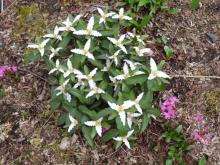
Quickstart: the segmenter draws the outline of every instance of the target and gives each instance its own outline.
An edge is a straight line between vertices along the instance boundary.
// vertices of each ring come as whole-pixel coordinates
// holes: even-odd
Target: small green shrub
[[[161,63],[157,66],[154,60],[147,57],[148,54],[152,55],[153,51],[149,48],[145,48],[143,40],[143,36],[139,36],[133,33],[120,34],[120,29],[127,26],[132,18],[126,15],[123,9],[120,9],[119,14],[112,12],[106,14],[100,9],[98,9],[99,15],[96,14],[89,19],[88,23],[76,16],[75,18],[69,17],[63,22],[58,24],[53,31],[49,31],[49,33],[42,38],[37,39],[37,44],[31,44],[25,56],[25,61],[30,61],[42,58],[48,66],[50,70],[48,79],[52,86],[51,99],[51,109],[54,111],[62,107],[66,110],[66,114],[62,115],[58,120],[58,124],[62,125],[65,124],[69,132],[76,129],[81,129],[89,145],[94,146],[93,140],[97,133],[101,137],[103,141],[108,141],[113,138],[115,141],[115,148],[119,147],[123,142],[130,149],[129,141],[135,140],[133,134],[145,130],[151,120],[150,116],[157,116],[161,113],[157,108],[152,106],[153,94],[155,92],[163,90],[168,82],[164,78],[170,77],[160,70],[163,63]]]

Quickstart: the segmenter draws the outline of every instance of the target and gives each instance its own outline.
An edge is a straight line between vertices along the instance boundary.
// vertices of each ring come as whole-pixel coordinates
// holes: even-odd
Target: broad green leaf
[[[142,119],[141,132],[142,132],[147,128],[149,121],[149,117],[145,114],[144,113]]]
[[[62,41],[59,43],[58,47],[63,47],[61,48],[65,49],[71,40],[71,37],[72,39],[70,32],[67,36],[63,37]]]
[[[94,144],[93,140],[91,136],[91,129],[85,126],[82,126],[82,130],[83,134],[87,141],[90,146],[94,148]]]
[[[166,159],[166,165],[172,165],[172,160],[168,159],[167,161]]]
[[[63,114],[65,115],[62,115],[58,118],[57,123],[58,125],[62,125],[65,124],[68,119],[68,114]]]
[[[202,157],[199,161],[198,165],[206,165],[206,161],[205,157]]]
[[[168,12],[170,15],[174,15],[180,13],[181,11],[181,9],[177,8],[171,8],[173,9],[169,9]]]
[[[107,133],[106,133],[103,135],[101,139],[102,139],[102,141],[106,142],[112,139],[112,138],[117,136],[118,134],[118,130],[114,129],[109,130]]]
[[[192,10],[196,10],[199,6],[200,0],[192,0],[190,6]]]
[[[147,80],[147,76],[144,74],[140,75],[138,75],[130,77],[129,78],[125,80],[125,84],[126,83],[130,85],[134,85],[138,83],[138,84],[142,84],[143,83]]]
[[[96,112],[89,109],[85,106],[83,105],[81,105],[78,107],[79,111],[80,111],[85,114],[87,115],[94,120],[98,119],[97,118],[97,116]]]
[[[115,111],[110,108],[106,108],[102,110],[97,114],[97,118],[104,117],[109,115],[113,113]]]
[[[40,59],[40,54],[35,51],[29,52],[31,51],[27,51],[27,53],[25,53],[24,58],[24,63],[27,64]]]
[[[68,91],[70,93],[79,99],[81,103],[86,103],[86,99],[83,94],[82,92],[77,89],[73,88],[69,88]]]

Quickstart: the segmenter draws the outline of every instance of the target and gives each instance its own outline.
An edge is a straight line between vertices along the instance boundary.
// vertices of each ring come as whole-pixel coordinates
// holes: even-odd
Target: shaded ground
[[[92,150],[88,147],[79,133],[71,138],[67,133],[66,129],[57,127],[55,122],[59,114],[55,113],[51,113],[48,105],[49,99],[49,86],[46,81],[47,73],[46,67],[40,62],[31,65],[23,66],[22,59],[26,45],[34,39],[36,33],[40,35],[44,32],[47,26],[51,26],[56,22],[66,17],[68,13],[77,13],[88,14],[96,9],[97,5],[102,6],[106,4],[104,1],[100,2],[88,1],[69,4],[59,1],[55,2],[51,0],[41,2],[37,2],[38,6],[33,5],[31,12],[27,12],[25,8],[21,8],[22,5],[31,5],[34,1],[18,1],[5,12],[0,18],[0,65],[7,64],[11,65],[16,64],[20,68],[16,76],[12,74],[0,81],[0,87],[8,90],[8,94],[0,99],[0,164],[43,164],[85,164],[163,164],[166,155],[167,145],[160,138],[162,130],[159,125],[159,120],[151,125],[145,133],[141,134],[139,139],[132,150],[121,148],[115,151],[112,148],[111,142],[101,146],[99,141],[96,149]],[[153,22],[152,26],[146,29],[149,35],[149,41],[153,41],[148,45],[156,51],[155,58],[161,60],[163,57],[162,46],[155,41],[159,36],[166,35],[170,38],[170,46],[174,48],[175,52],[175,57],[169,61],[166,70],[171,75],[213,75],[220,76],[220,43],[219,39],[215,44],[210,43],[207,33],[214,32],[220,37],[220,7],[216,0],[204,0],[203,5],[199,10],[192,12],[188,6],[189,0],[173,4],[182,9],[181,14],[174,16],[169,16],[165,14],[159,14]],[[220,81],[211,79],[177,78],[173,78],[169,90],[164,95],[169,95],[173,94],[179,97],[181,101],[179,108],[180,112],[178,118],[184,124],[188,135],[190,132],[189,123],[192,123],[192,115],[198,112],[203,113],[206,117],[209,124],[210,131],[216,139],[212,146],[205,147],[197,143],[193,152],[187,155],[189,164],[196,164],[194,163],[204,151],[208,156],[210,164],[219,164],[220,146],[218,139],[220,137],[219,114],[220,110],[219,106],[220,102]],[[65,150],[61,150],[59,145],[64,137],[68,137],[67,141],[71,145]],[[110,2],[113,7],[117,6],[117,3]],[[23,17],[21,17],[21,11],[23,11]],[[36,27],[37,23],[41,25]]]

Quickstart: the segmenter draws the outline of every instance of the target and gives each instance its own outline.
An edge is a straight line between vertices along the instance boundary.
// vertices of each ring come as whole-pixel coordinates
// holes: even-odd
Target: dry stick
[[[19,68],[18,67],[18,71],[20,71],[28,73],[46,82],[49,83],[46,79],[35,73],[30,71]]]
[[[3,13],[0,13],[0,15],[6,14],[5,13],[12,5],[14,5],[15,2],[17,2],[17,0],[14,0],[6,9],[1,12]],[[3,1],[4,1],[5,0],[3,0]]]
[[[205,78],[216,79],[220,79],[220,77],[218,76],[208,76],[194,75],[172,75],[170,76],[174,78],[175,77],[191,78]]]

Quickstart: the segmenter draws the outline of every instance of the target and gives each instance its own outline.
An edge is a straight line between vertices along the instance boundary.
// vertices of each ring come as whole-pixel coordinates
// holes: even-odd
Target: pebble
[[[215,43],[217,40],[218,39],[216,34],[212,32],[211,32],[207,34],[209,38],[212,43]]]

